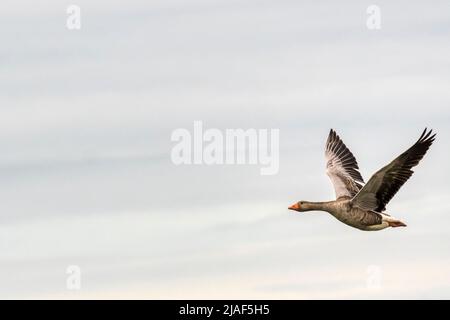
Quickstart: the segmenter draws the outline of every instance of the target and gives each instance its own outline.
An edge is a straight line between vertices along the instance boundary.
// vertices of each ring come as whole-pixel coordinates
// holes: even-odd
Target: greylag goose
[[[435,134],[425,129],[415,144],[387,165],[375,173],[365,185],[354,156],[333,129],[331,129],[327,140],[325,152],[326,160],[326,172],[333,184],[337,200],[324,202],[316,202],[300,201],[287,208],[299,212],[319,210],[328,212],[340,221],[352,227],[366,231],[375,231],[384,229],[388,227],[406,227],[406,224],[384,212],[388,203],[413,173],[411,169],[419,163],[435,139]]]

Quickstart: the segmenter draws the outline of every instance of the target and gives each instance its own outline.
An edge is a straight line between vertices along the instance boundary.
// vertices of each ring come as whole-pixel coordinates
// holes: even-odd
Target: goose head
[[[300,201],[294,204],[289,207],[288,208],[288,209],[300,212],[308,211],[313,210],[313,209],[310,202],[306,201]]]

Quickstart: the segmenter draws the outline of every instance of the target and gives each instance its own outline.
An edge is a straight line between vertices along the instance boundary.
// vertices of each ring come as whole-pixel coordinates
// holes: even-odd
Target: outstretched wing
[[[362,186],[361,183],[364,183],[363,179],[359,171],[359,168],[356,159],[333,129],[331,129],[327,140],[325,152],[326,162],[327,160],[326,171],[327,175],[329,176],[334,187],[337,199],[344,197],[352,198],[358,193]]]
[[[388,203],[398,191],[401,187],[410,177],[413,174],[412,167],[416,166],[423,157],[435,139],[435,134],[432,135],[432,129],[428,133],[426,128],[416,143],[406,151],[399,156],[389,164],[374,174],[368,182],[354,198],[352,201],[354,205],[366,210],[373,210],[379,212],[384,211]]]

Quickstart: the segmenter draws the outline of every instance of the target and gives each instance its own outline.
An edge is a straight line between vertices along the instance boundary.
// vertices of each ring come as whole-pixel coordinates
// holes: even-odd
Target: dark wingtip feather
[[[334,140],[337,135],[335,130],[331,128],[330,131],[330,135]]]
[[[434,139],[436,135],[436,133],[432,134],[433,133],[433,129],[430,129],[428,132],[428,128],[425,128],[425,129],[421,135],[417,142],[420,143],[428,142],[431,141],[431,142],[435,140]]]

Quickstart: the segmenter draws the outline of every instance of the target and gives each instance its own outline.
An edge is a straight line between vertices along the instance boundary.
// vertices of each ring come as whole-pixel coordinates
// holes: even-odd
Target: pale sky
[[[1,9],[0,84],[0,298],[221,298],[225,299],[254,298],[275,299],[450,298],[450,191],[449,182],[450,98],[450,2],[393,1],[361,2],[223,0],[91,1],[72,1],[81,8],[81,30],[66,29],[67,5],[59,1],[43,1],[39,6],[29,1],[6,1]],[[286,208],[298,200],[324,201],[334,199],[333,187],[325,174],[324,145],[330,128],[334,128],[357,158],[364,180],[415,142],[426,125],[439,135],[413,176],[390,203],[387,212],[405,221],[409,227],[367,233],[348,227],[324,212],[294,213]],[[260,166],[244,165],[213,166],[199,165],[175,166],[171,161],[171,132],[179,127],[191,130],[197,119],[207,128],[280,129],[280,170],[276,176],[260,176]],[[70,264],[81,267],[81,290],[66,289],[66,269]],[[367,6],[374,4],[381,8],[381,30],[369,30],[366,26]],[[375,276],[378,286],[370,286]]]

